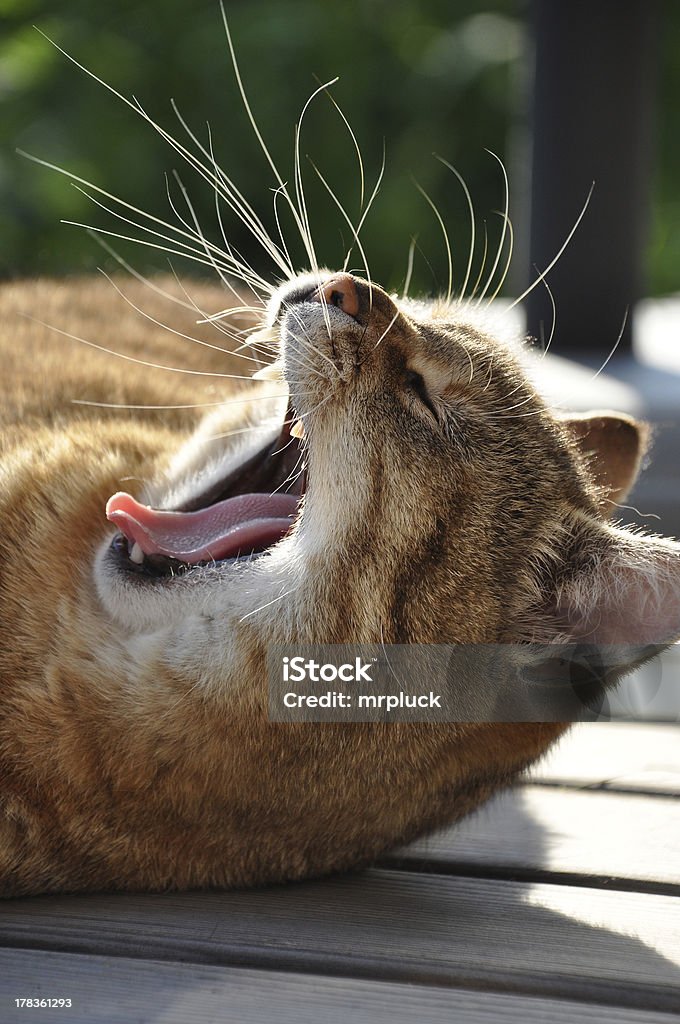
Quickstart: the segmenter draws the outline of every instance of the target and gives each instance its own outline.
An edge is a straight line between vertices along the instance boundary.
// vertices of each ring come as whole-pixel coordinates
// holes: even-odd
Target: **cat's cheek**
[[[157,595],[144,590],[123,572],[117,563],[118,557],[109,538],[98,550],[93,567],[93,575],[97,596],[106,616],[127,633],[144,632],[153,628],[159,620],[161,612]]]
[[[224,589],[217,580],[212,586],[191,585],[186,581],[172,579],[158,580],[137,575],[123,567],[123,560],[109,540],[99,548],[93,567],[93,576],[98,599],[106,616],[126,635],[151,633],[180,623],[193,614],[213,615],[225,610]]]

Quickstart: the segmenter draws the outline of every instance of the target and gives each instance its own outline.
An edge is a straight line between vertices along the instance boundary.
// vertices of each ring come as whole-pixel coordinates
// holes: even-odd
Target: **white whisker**
[[[485,394],[488,390],[493,380],[493,368],[494,357],[493,352],[490,356],[488,361],[489,369],[487,380],[485,385],[482,390],[482,394]]]
[[[151,235],[187,249],[189,253],[193,253],[202,257],[202,251],[181,240],[165,234],[129,218],[108,206],[88,193],[85,188],[72,182],[73,187],[84,195],[95,205],[117,219]],[[168,229],[196,241],[196,235],[180,229],[173,225],[167,224]],[[82,227],[90,227],[73,221],[63,221],[63,223],[71,224]],[[115,197],[111,197],[114,201],[126,206],[128,205]],[[92,228],[92,230],[107,234],[112,234],[104,230]],[[130,239],[142,243],[151,246],[146,240]],[[180,251],[175,250],[176,254],[183,255]],[[90,186],[99,191],[98,186]],[[220,257],[225,255],[218,250]],[[150,215],[142,213],[143,217]],[[158,223],[165,224],[162,220]],[[157,218],[152,218],[157,222]]]
[[[360,196],[359,209],[363,210],[365,189],[365,179],[364,166],[361,151],[355,134],[349,122],[344,113],[330,91],[324,87],[326,96],[332,104],[343,121],[353,142],[358,161],[360,178]],[[321,85],[321,81],[315,76],[317,82]]]
[[[483,222],[484,238],[484,242],[481,265],[479,272],[469,299],[470,303],[474,298],[483,276],[486,264],[488,252],[488,231],[486,221]]]
[[[283,232],[278,207],[278,200],[285,191],[280,186],[272,190],[273,211],[278,234],[283,251],[291,269],[287,279],[292,280],[295,276],[293,268],[293,262],[290,256]]]
[[[185,374],[193,376],[210,377],[251,381],[252,377],[211,371],[204,371],[180,368],[143,360],[111,349],[86,339],[82,338],[28,314],[20,314],[25,318],[46,328],[62,336],[78,342],[89,347],[132,363],[150,368]]]
[[[426,200],[432,209],[437,219],[443,235],[447,254],[448,276],[448,284],[445,302],[450,303],[453,292],[453,265],[451,248],[447,230],[440,213],[433,201],[426,191],[422,188],[418,182],[414,180],[416,187]]]
[[[201,312],[201,319],[196,322],[200,324],[209,323],[218,326],[220,321],[232,316],[251,316],[258,321],[261,320],[265,308],[264,306],[256,307],[249,305],[239,305],[224,308],[213,314],[207,314],[199,309],[195,306],[196,311]]]
[[[548,294],[552,309],[552,320],[551,329],[547,344],[546,344],[541,358],[545,358],[548,353],[554,337],[556,326],[556,305],[553,293],[546,280],[544,278],[543,283]]]
[[[367,279],[370,287],[370,281],[371,277],[367,259],[363,246],[359,238],[358,231],[353,225],[349,216],[338,198],[314,162],[310,158],[310,162],[317,175],[333,200],[352,231],[354,241],[359,249],[363,261]],[[343,271],[345,270],[353,245],[347,251],[343,267]]]
[[[505,414],[521,408],[535,399],[535,395],[531,394],[526,397],[515,405],[504,409],[498,418],[506,418]],[[521,389],[522,385],[518,385],[506,398],[510,398],[514,394]]]
[[[205,266],[212,266],[211,262],[198,255],[192,255],[199,250],[186,252],[146,240],[109,230],[82,222],[66,220],[62,220],[61,223],[85,229],[89,232],[116,238],[136,244],[142,245],[148,248],[154,249],[187,259]],[[185,244],[177,242],[176,244]]]
[[[462,176],[455,167],[446,160],[437,154],[433,155],[456,176],[462,187],[466,198],[470,217],[470,228],[471,236],[469,254],[465,277],[460,292],[460,298],[464,299],[471,272],[475,245],[475,221],[474,210],[471,197],[467,186]]]
[[[248,214],[248,203],[239,203],[240,194],[234,185],[231,189],[224,186],[225,177],[216,166],[215,173],[208,168],[191,152],[149,116],[137,99],[133,97],[134,102],[133,107],[143,119],[147,121],[154,129],[212,189],[216,191],[237,215],[267,252],[270,252],[267,246],[268,236],[264,230],[261,236],[256,217],[255,223]],[[174,111],[180,122],[201,152],[208,153],[192,133],[171,101]],[[241,264],[233,257],[233,250],[228,246],[228,253],[221,252],[222,258],[234,261],[235,272],[240,275]],[[270,286],[261,277],[260,282],[266,292]]]
[[[302,238],[310,263],[311,269],[316,276],[320,280],[319,268],[311,234],[302,176],[300,156],[300,141],[302,124],[307,110],[312,102],[318,94],[336,82],[337,77],[314,90],[305,103],[295,129],[294,162],[294,170],[295,190],[301,219],[304,229]],[[332,333],[326,301],[322,291],[321,296],[321,304],[329,339]]]
[[[629,310],[626,309],[619,334],[613,347],[605,360],[591,379],[594,380],[603,372],[618,348],[624,334],[628,316]]]
[[[167,142],[214,188],[219,190],[221,185],[221,179],[210,171],[191,153],[150,117],[135,97],[129,99],[75,59],[45,34],[41,32],[44,38],[84,73],[110,92],[153,127],[163,139]],[[269,254],[273,255],[274,246],[252,209],[234,186],[230,185],[230,191],[226,195],[223,187],[221,191],[224,198],[231,206]],[[63,169],[47,163],[24,153],[25,156],[68,176],[74,181],[80,181],[124,206],[133,209],[130,205]],[[141,215],[181,234],[180,230],[142,211],[135,210]],[[189,131],[190,136],[205,154],[205,150]],[[241,88],[240,78],[234,56],[235,71]],[[228,41],[233,54],[233,50],[227,28]],[[262,284],[267,291],[269,287],[262,279]],[[223,7],[222,12],[226,28],[226,20]],[[240,276],[235,260],[235,272]],[[248,111],[247,100],[243,97]]]
[[[230,400],[222,401],[206,402],[183,404],[169,404],[163,405],[120,403],[111,403],[81,399],[72,399],[70,404],[92,407],[123,410],[156,411],[186,410],[218,407],[232,403]],[[234,404],[250,403],[254,398],[245,396],[237,400],[233,400]],[[276,397],[284,397],[284,395],[278,396],[261,396],[268,398]],[[249,427],[245,430],[255,429]]]
[[[292,268],[285,260],[282,253],[273,241],[256,212],[233,182],[216,162],[212,145],[212,135],[208,124],[209,149],[205,148],[181,114],[173,99],[171,105],[176,116],[187,134],[203,155],[212,161],[213,171],[208,173],[208,179],[218,196],[222,198],[248,228],[274,262],[286,275],[290,275]]]
[[[85,190],[91,189],[115,203],[182,237],[195,241],[195,236],[159,218],[140,209],[89,181],[65,169],[19,149],[17,152],[31,161],[65,176],[71,181],[72,185],[93,203],[117,219],[147,233],[188,250],[188,253],[176,249],[165,250],[206,264],[202,257],[201,251],[178,238],[170,237],[145,225],[126,217],[121,213],[112,209]],[[62,223],[73,225],[100,234],[104,234],[145,245],[151,248],[166,248],[144,240],[109,231],[76,221],[63,220]],[[225,254],[218,250],[220,257],[227,258]],[[187,254],[194,254],[192,258]]]
[[[501,256],[504,244],[507,225],[509,220],[508,216],[509,208],[509,184],[505,167],[501,159],[492,150],[486,150],[490,155],[494,157],[499,164],[502,172],[504,185],[504,200],[503,227],[495,259],[492,268],[485,285],[477,300],[477,304],[481,303],[493,281]]]
[[[508,419],[529,418],[535,416],[545,416],[545,409],[538,409],[527,413],[507,416],[508,415],[500,415],[495,418],[499,419]],[[553,402],[553,408],[558,410],[562,407]]]
[[[168,300],[189,310],[192,310],[192,305],[167,291],[159,286],[153,281],[139,272],[130,264],[111,246],[102,238],[100,238],[96,231],[88,231],[89,236],[98,244],[121,266],[133,277],[141,283],[157,294]]]
[[[397,310],[397,311],[391,320],[386,329],[385,329],[376,343],[373,347],[373,351],[375,351],[387,335],[398,318],[401,314],[401,310]]]
[[[416,244],[416,236],[413,236],[409,247],[406,275],[402,293],[402,299],[407,298],[412,277],[414,262],[414,255]]]
[[[220,352],[226,355],[234,354],[243,359],[253,362],[259,361],[241,353],[232,353],[231,350],[207,342],[184,333],[156,319],[134,303],[102,268],[98,268],[99,272],[103,275],[115,290],[124,300],[127,304],[148,321],[176,336],[212,350]]]
[[[255,119],[244,87],[229,28],[224,5],[224,0],[220,0],[220,6],[223,25],[228,45],[233,70],[243,105],[257,140],[274,175],[282,194],[287,201],[303,243],[307,246],[307,238],[301,217],[273,160]]]
[[[497,211],[504,220],[504,229],[507,228],[509,241],[508,254],[503,272],[497,285],[493,293],[487,301],[488,306],[496,299],[504,284],[511,265],[512,258],[514,247],[514,231],[511,219],[504,213]]]
[[[372,191],[363,213],[357,225],[356,232],[357,240],[366,219],[373,205],[380,188],[384,176],[386,163],[386,155],[384,141],[383,144],[383,150],[380,170],[377,177],[375,185]],[[369,291],[369,315],[373,307],[373,287],[370,273],[366,264],[366,269],[368,280],[367,282]],[[348,263],[349,253],[344,264]]]
[[[177,171],[173,171],[173,176],[180,190],[193,222],[193,234],[199,241],[207,257],[223,284],[229,289],[230,284],[222,269],[222,265],[216,262],[212,250],[216,249],[224,259],[228,260],[227,266],[231,265],[235,269],[239,279],[249,286],[255,294],[258,287],[264,290],[268,287],[266,281],[258,274],[246,262],[235,257],[231,246],[228,254],[224,253],[205,238],[187,190],[184,185]],[[173,210],[180,221],[190,230],[190,226],[180,215],[175,206],[168,187],[167,192],[168,198]]]
[[[634,506],[621,504],[616,502],[611,502],[615,507],[623,510],[632,511],[641,518],[653,518],[661,522],[661,516],[653,513],[642,513],[639,509]]]
[[[297,587],[282,593],[276,597],[243,616],[243,617],[239,619],[239,623],[243,622],[247,619],[261,611],[296,592],[299,588],[299,586]]]
[[[304,456],[305,458],[305,452],[301,452],[291,472],[281,484],[270,493],[270,497],[280,492],[285,486],[287,483],[288,487],[287,489],[289,492],[304,471],[305,467]]]
[[[178,286],[187,298],[192,308],[201,315],[202,319],[197,320],[197,324],[206,323],[210,323],[214,326],[224,335],[234,342],[238,342],[249,329],[227,329],[220,323],[211,318],[206,316],[205,311],[201,310],[189,294],[184,284],[177,274],[170,260],[168,260],[169,266]],[[250,315],[260,315],[262,311],[250,306],[233,307],[239,312],[250,313]],[[240,350],[242,346],[237,344],[236,347],[228,349],[230,354],[240,356]],[[236,291],[232,288],[231,290],[237,295]],[[255,362],[262,362],[258,358]]]
[[[562,245],[554,258],[529,287],[517,298],[512,303],[508,308],[507,313],[511,310],[528,296],[534,289],[545,277],[557,262],[567,247],[585,214],[594,190],[595,182],[592,182],[591,186],[584,204],[574,224]]]

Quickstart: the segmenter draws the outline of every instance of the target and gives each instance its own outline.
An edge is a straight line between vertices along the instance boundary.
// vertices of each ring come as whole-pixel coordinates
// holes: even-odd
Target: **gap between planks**
[[[425,856],[401,856],[394,854],[377,861],[375,866],[379,869],[418,873],[434,876],[469,878],[528,883],[559,885],[602,890],[680,897],[680,884],[631,879],[614,876],[591,875],[502,865],[496,867],[465,862],[430,860]]]

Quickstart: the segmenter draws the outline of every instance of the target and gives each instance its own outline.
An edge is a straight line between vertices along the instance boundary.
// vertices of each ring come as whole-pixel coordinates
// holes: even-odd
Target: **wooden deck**
[[[0,903],[0,1021],[61,1020],[71,1022],[289,1022],[350,1021],[392,1024],[449,1021],[494,1024],[512,1022],[670,1024],[680,1012],[680,726],[620,723],[581,725],[523,786],[499,799],[457,830],[431,837],[394,854],[365,874],[252,892],[128,896],[48,897]],[[16,997],[70,997],[72,1009],[17,1009]]]

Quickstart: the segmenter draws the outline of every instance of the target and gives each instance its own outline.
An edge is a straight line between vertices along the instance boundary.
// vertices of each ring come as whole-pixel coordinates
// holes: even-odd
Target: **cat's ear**
[[[664,538],[637,533],[597,520],[584,518],[572,528],[568,555],[553,578],[543,599],[540,640],[548,642],[570,642],[606,648],[605,661],[625,671],[680,638],[680,543]]]
[[[636,480],[642,459],[649,444],[650,430],[648,425],[624,414],[605,411],[598,411],[579,415],[572,415],[560,419],[560,423],[567,431],[573,442],[584,457],[597,485],[601,488],[605,505],[604,514],[613,514],[615,502],[619,502],[627,496]]]
[[[565,530],[566,548],[549,569],[530,617],[517,624],[520,642],[511,648],[501,645],[506,658],[503,668],[510,683],[507,705],[497,699],[493,709],[495,720],[534,721],[570,721],[607,715],[605,696],[626,674],[652,658],[680,637],[680,543],[618,528],[598,518],[577,514]]]

